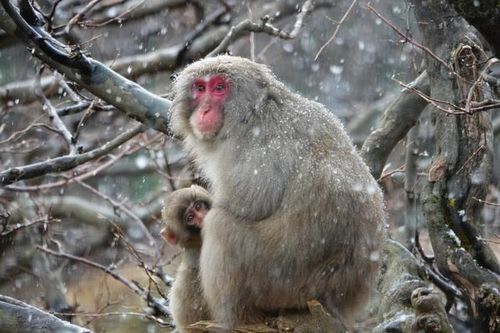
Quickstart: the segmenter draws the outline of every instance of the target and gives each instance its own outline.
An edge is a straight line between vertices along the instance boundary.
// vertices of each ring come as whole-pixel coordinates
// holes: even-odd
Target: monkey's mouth
[[[196,111],[192,117],[192,123],[196,131],[200,133],[204,137],[212,137],[216,135],[220,129],[223,123],[222,118],[222,111],[212,108],[208,108]]]

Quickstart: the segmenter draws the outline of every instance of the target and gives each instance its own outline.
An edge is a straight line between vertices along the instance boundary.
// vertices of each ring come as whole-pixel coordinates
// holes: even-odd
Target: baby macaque
[[[203,222],[203,241],[200,260],[200,273],[203,290],[212,317],[226,332],[237,325],[260,321],[266,313],[290,309],[306,309],[308,300],[317,299],[332,313],[338,313],[348,321],[365,304],[379,268],[379,256],[383,237],[384,213],[383,195],[337,118],[323,106],[291,91],[273,75],[268,67],[243,58],[230,56],[218,56],[195,62],[182,71],[174,84],[175,96],[172,107],[172,126],[175,133],[183,137],[185,146],[211,185],[213,205]]]
[[[209,320],[208,307],[204,299],[199,278],[199,262],[201,246],[201,230],[205,216],[211,207],[211,199],[208,192],[200,186],[192,185],[191,187],[178,190],[174,192],[166,199],[162,214],[165,225],[161,232],[163,238],[170,244],[180,246],[183,250],[182,259],[177,271],[176,278],[171,290],[169,299],[174,323],[181,333],[192,333],[200,331],[188,329],[188,326],[202,320]]]

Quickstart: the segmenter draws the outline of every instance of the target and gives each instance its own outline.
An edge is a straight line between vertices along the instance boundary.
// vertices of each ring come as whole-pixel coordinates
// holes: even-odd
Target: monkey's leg
[[[226,234],[226,225],[225,221],[219,218],[213,208],[205,219],[205,223],[203,231],[203,241],[200,259],[200,275],[203,293],[208,304],[212,319],[217,325],[229,330],[237,323],[237,310],[238,294],[242,292],[237,290],[240,280],[236,265],[235,253],[231,253],[228,249],[229,242],[224,238]]]
[[[237,301],[238,294],[242,291],[236,291],[234,282],[229,282],[224,286],[217,286],[217,281],[229,281],[228,277],[221,274],[204,274],[202,269],[203,292],[208,303],[212,319],[217,326],[228,331],[235,327],[236,323],[241,323],[241,318],[238,318],[238,299]]]
[[[200,260],[200,276],[204,295],[210,309],[212,319],[218,324],[228,329],[232,328],[238,324],[246,324],[259,322],[265,316],[255,307],[255,293],[251,288],[254,277],[249,269],[249,265],[254,259],[254,255],[251,250],[252,246],[245,239],[248,235],[248,231],[241,230],[240,226],[233,221],[231,216],[216,208],[212,208],[205,219],[203,230],[203,242]]]

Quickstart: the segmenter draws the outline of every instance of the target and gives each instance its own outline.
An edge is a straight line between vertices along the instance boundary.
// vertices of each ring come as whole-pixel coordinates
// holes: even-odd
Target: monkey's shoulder
[[[290,105],[290,110],[287,121],[291,123],[296,131],[298,131],[300,136],[304,138],[309,137],[313,138],[321,137],[325,138],[329,137],[335,140],[340,140],[342,145],[351,145],[351,142],[345,130],[344,125],[341,120],[337,117],[333,111],[322,104],[297,94],[291,93],[288,100]]]

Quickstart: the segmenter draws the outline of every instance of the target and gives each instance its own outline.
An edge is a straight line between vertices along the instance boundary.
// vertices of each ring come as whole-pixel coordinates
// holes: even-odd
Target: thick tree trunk
[[[428,183],[423,192],[423,211],[428,223],[431,241],[439,270],[458,285],[463,290],[468,302],[474,332],[498,332],[500,324],[499,320],[500,298],[498,276],[494,273],[500,273],[498,261],[486,242],[481,240],[478,227],[478,214],[481,204],[477,199],[484,199],[492,172],[492,131],[490,115],[484,112],[467,115],[454,115],[434,107],[435,133],[435,141],[436,147],[433,162],[429,170]],[[445,1],[414,1],[416,18],[423,37],[423,44],[431,50],[426,53],[427,69],[430,78],[431,98],[436,101],[447,101],[458,106],[466,107],[468,103],[483,100],[483,91],[478,83],[484,58],[480,44],[466,24]],[[452,112],[454,108],[449,105],[440,104]]]

